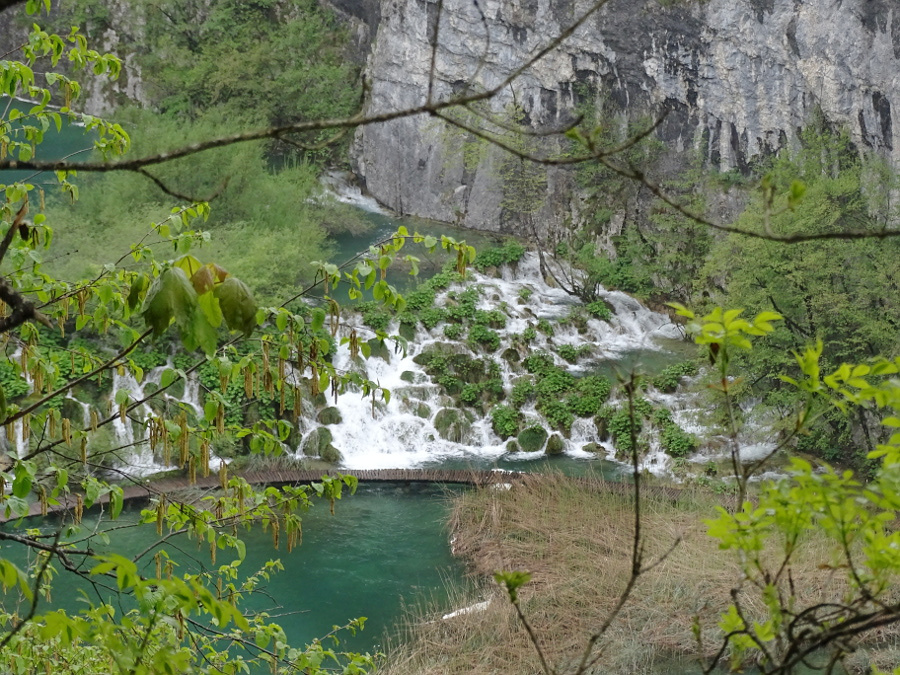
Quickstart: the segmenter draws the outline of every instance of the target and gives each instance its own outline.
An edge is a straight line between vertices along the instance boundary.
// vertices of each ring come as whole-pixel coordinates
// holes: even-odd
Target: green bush
[[[545,374],[555,367],[552,355],[546,352],[538,351],[524,358],[522,363],[526,370],[530,373],[540,376]]]
[[[491,310],[476,310],[473,320],[475,324],[497,329],[501,329],[505,327],[507,322],[507,316],[501,311],[496,308]]]
[[[635,438],[641,432],[641,425],[640,418],[636,416],[632,419],[626,405],[619,409],[609,418],[607,428],[612,438],[616,449],[625,453],[630,453],[633,449],[631,436],[633,428]]]
[[[505,439],[518,434],[521,421],[521,415],[516,409],[503,405],[493,407],[491,412],[492,424],[492,429],[500,438]]]
[[[670,393],[676,391],[681,381],[684,377],[697,375],[698,369],[696,363],[689,361],[685,361],[668,367],[662,370],[657,376],[652,379],[652,383],[654,387],[663,392]]]
[[[529,378],[523,378],[513,385],[510,397],[513,405],[519,408],[535,395],[535,386],[533,381]]]
[[[386,332],[391,322],[391,316],[384,306],[374,301],[361,303],[355,308],[362,314],[363,324],[375,331],[380,332]]]
[[[435,306],[436,296],[435,290],[424,284],[415,290],[405,295],[406,305],[409,310],[418,312]]]
[[[477,346],[482,346],[492,351],[499,349],[500,343],[500,337],[496,332],[482,325],[475,324],[470,327],[468,335],[468,343],[474,348]]]
[[[575,382],[574,376],[567,372],[559,368],[555,368],[539,378],[536,387],[537,398],[540,403],[547,403],[553,401],[560,402],[562,398],[574,388]]]
[[[424,327],[430,330],[446,319],[448,313],[443,308],[431,306],[421,310],[418,315],[420,321]]]
[[[538,407],[551,426],[559,430],[568,431],[571,427],[574,420],[574,416],[563,401],[556,400],[544,402]]]
[[[480,400],[482,390],[482,386],[478,384],[469,383],[462,386],[462,390],[460,393],[460,400],[464,403],[471,405],[474,404]]]
[[[696,436],[685,431],[679,426],[673,422],[666,424],[661,435],[661,443],[665,451],[670,455],[677,458],[684,457],[696,451],[699,445],[699,441]]]
[[[577,361],[579,354],[578,350],[572,345],[562,345],[557,348],[557,352],[561,358],[571,363],[573,363]]]
[[[609,321],[612,316],[612,312],[604,300],[595,300],[585,305],[585,310],[592,316],[604,321]]]
[[[460,324],[446,324],[443,329],[444,336],[451,340],[459,340],[462,334],[463,328]]]
[[[510,240],[498,247],[487,248],[479,251],[473,265],[477,270],[482,271],[490,267],[499,267],[505,264],[510,264],[517,263],[522,257],[526,251],[525,247],[515,240]]]
[[[612,387],[611,383],[607,378],[597,375],[590,375],[578,379],[575,383],[575,387],[576,391],[584,395],[597,397],[603,402],[609,397]]]

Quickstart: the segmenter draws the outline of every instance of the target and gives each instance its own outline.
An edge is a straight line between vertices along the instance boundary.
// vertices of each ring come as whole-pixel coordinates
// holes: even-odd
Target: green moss
[[[547,439],[548,435],[545,429],[539,425],[534,425],[525,429],[518,434],[517,441],[523,452],[537,452],[542,450]]]

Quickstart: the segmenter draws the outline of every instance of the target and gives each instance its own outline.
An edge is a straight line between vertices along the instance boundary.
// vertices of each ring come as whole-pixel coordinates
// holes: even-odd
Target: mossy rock
[[[409,341],[415,340],[416,333],[416,329],[415,325],[404,323],[399,324],[399,335],[405,339]]]
[[[391,351],[385,341],[375,338],[367,340],[371,350],[370,358],[377,357],[390,364],[392,355]]]
[[[590,442],[581,447],[583,451],[592,453],[597,454],[603,452],[604,448],[600,445],[594,442]]]
[[[423,402],[419,402],[416,406],[414,412],[416,416],[421,418],[426,419],[430,418],[432,411],[431,407],[427,404]]]
[[[302,443],[301,448],[304,455],[311,456],[322,456],[322,452],[330,445],[333,439],[332,432],[326,427],[318,427],[309,433]]]
[[[555,455],[562,454],[565,448],[565,444],[562,438],[559,434],[553,434],[547,441],[545,453],[549,455]]]
[[[325,393],[318,393],[313,398],[313,403],[317,409],[325,407],[328,405],[328,399]]]
[[[322,460],[334,464],[339,463],[342,459],[342,454],[333,444],[329,443],[321,450],[319,455]]]
[[[520,363],[521,357],[517,349],[510,347],[502,351],[501,358],[509,363]]]
[[[321,410],[317,415],[317,419],[320,424],[327,425],[338,424],[342,423],[342,415],[339,409],[333,406],[329,406]]]
[[[417,373],[408,370],[401,373],[400,378],[403,381],[411,384],[416,383],[417,377]]]
[[[523,452],[537,452],[543,449],[544,445],[547,440],[548,435],[545,429],[537,425],[526,428],[517,437],[518,444]]]
[[[435,417],[434,424],[439,436],[445,440],[458,443],[463,442],[468,436],[472,426],[472,416],[465,411],[455,408],[442,408]]]
[[[426,366],[435,355],[447,357],[456,354],[464,354],[468,355],[468,349],[465,344],[454,342],[437,342],[430,345],[419,354],[412,359],[417,365]]]
[[[516,453],[520,451],[520,448],[516,440],[512,439],[506,443],[506,452],[511,453]]]
[[[597,416],[594,419],[597,430],[599,440],[602,442],[606,442],[610,440],[610,434],[608,428],[608,418]]]

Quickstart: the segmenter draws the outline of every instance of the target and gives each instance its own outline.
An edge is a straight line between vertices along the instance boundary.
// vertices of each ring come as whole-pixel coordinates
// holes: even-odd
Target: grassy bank
[[[601,481],[582,483],[559,477],[549,477],[507,491],[489,490],[472,491],[458,498],[452,522],[455,551],[469,562],[478,589],[458,594],[459,608],[489,599],[488,608],[443,620],[422,612],[410,619],[403,642],[388,652],[388,662],[380,672],[392,675],[470,673],[540,673],[536,652],[503,593],[490,579],[494,570],[529,570],[534,580],[520,591],[521,607],[533,626],[550,664],[561,674],[574,671],[588,637],[600,627],[614,607],[630,576],[633,529],[633,500],[629,495],[609,490]],[[718,618],[729,602],[729,593],[739,582],[738,568],[730,552],[718,550],[717,542],[707,536],[703,518],[712,517],[722,498],[705,492],[685,491],[676,498],[648,493],[642,501],[642,525],[647,564],[671,553],[641,576],[630,598],[597,646],[602,655],[591,673],[685,672],[678,663],[695,660],[699,649],[691,627],[697,617],[707,653],[719,647]],[[839,597],[842,589],[828,571],[819,568],[830,561],[823,545],[812,540],[794,565],[793,578],[807,602]],[[892,655],[882,650],[878,655],[868,651],[853,658],[861,664],[874,657],[888,666]],[[896,639],[896,633],[874,636],[873,646],[883,647]]]

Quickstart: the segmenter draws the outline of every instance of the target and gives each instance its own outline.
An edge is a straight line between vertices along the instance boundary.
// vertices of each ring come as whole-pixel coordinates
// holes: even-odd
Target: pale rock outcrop
[[[670,111],[658,134],[673,148],[698,150],[712,167],[744,169],[756,157],[795,141],[797,132],[818,110],[832,123],[846,126],[857,144],[884,153],[896,166],[900,161],[900,129],[893,118],[900,103],[900,6],[891,0],[709,0],[705,2],[662,2],[658,0],[612,0],[560,47],[529,69],[491,103],[493,111],[504,111],[514,99],[537,129],[566,123],[578,101],[597,92],[630,116]],[[512,219],[504,218],[497,152],[489,152],[475,169],[463,167],[458,150],[433,118],[420,116],[360,129],[354,149],[357,169],[371,195],[397,211],[493,230],[515,227]],[[482,89],[494,86],[590,6],[581,0],[485,0],[477,6],[470,0],[444,0],[435,70],[435,95],[445,97],[467,85]],[[382,0],[367,70],[372,86],[369,113],[423,104],[430,71],[429,31],[437,15],[437,2],[423,0]],[[547,204],[533,219],[552,230],[570,216],[571,175],[563,171],[549,172]]]

